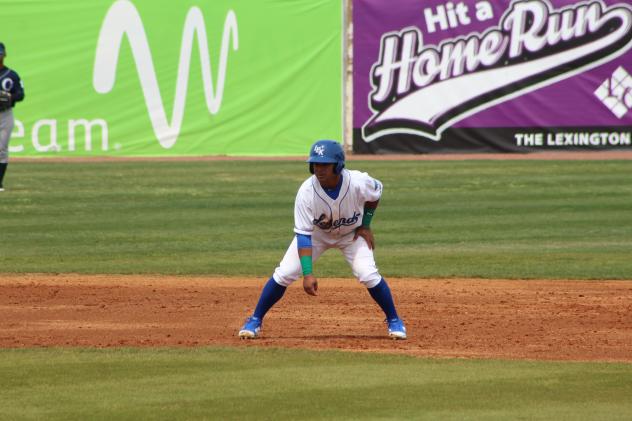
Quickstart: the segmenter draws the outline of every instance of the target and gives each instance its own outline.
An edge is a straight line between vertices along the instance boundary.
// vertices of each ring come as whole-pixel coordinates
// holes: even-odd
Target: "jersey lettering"
[[[353,217],[348,218],[342,217],[332,222],[331,220],[326,220],[326,215],[322,214],[318,219],[313,219],[313,224],[324,230],[327,230],[331,228],[338,228],[342,226],[351,226],[355,224],[358,220],[361,214],[355,211]]]
[[[343,180],[338,197],[334,199],[327,195],[314,176],[306,180],[299,189],[295,203],[295,233],[311,235],[315,231],[335,237],[343,236],[352,232],[360,226],[365,203],[379,200],[382,192],[382,186],[380,182],[367,174],[352,170],[344,169],[342,173]]]

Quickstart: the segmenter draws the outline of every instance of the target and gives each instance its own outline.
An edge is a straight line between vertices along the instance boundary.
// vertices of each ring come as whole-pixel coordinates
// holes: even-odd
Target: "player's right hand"
[[[313,275],[306,275],[303,279],[303,287],[305,291],[308,295],[317,296],[318,284],[316,277]]]
[[[355,241],[358,237],[362,237],[366,242],[368,246],[371,250],[375,249],[375,242],[373,234],[370,228],[361,226],[362,227],[358,227],[355,231],[355,234],[353,240]]]

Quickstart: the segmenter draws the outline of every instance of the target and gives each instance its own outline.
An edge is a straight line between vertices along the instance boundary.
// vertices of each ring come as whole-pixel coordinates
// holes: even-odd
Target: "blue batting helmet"
[[[309,164],[310,173],[314,174],[313,165],[315,163],[330,163],[335,164],[334,171],[337,175],[341,172],[345,165],[345,156],[343,148],[338,142],[331,140],[319,140],[311,146],[309,158],[307,161]]]

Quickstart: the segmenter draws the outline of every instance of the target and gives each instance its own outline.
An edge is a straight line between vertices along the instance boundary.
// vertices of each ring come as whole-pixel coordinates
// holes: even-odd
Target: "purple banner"
[[[632,5],[630,1],[507,0],[353,0],[354,42],[353,85],[354,97],[354,151],[358,153],[427,152],[521,152],[556,149],[632,149]]]

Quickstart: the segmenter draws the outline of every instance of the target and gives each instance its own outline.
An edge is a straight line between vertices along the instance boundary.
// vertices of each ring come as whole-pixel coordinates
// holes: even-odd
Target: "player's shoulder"
[[[375,179],[366,172],[364,172],[356,170],[345,170],[349,177],[352,183],[355,183],[362,184],[367,182],[367,180],[373,180]]]
[[[5,66],[5,68],[1,70],[0,71],[0,76],[3,75],[6,77],[8,77],[14,79],[19,79],[19,76],[15,70],[11,68]]]
[[[353,178],[369,176],[367,172],[365,172],[357,170],[345,169],[344,171],[349,174],[349,176]]]
[[[369,175],[367,172],[363,172],[355,170],[349,170],[350,184],[352,189],[358,193],[363,195],[371,191],[378,192],[380,195],[382,191],[382,183],[378,180]]]
[[[310,177],[303,181],[298,190],[298,194],[307,194],[313,192],[313,182],[314,176],[310,176]]]

